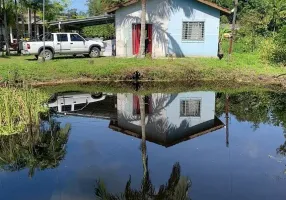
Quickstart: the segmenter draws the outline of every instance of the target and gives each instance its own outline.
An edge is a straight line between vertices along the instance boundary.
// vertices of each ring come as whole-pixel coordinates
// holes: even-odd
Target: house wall
[[[141,2],[134,4],[127,7],[124,7],[116,11],[115,23],[116,29],[116,55],[120,57],[133,57],[132,36],[132,23],[141,23]],[[166,13],[166,10],[170,10],[168,2],[164,0],[148,0],[147,7],[147,23],[153,24],[152,37],[153,41],[152,50],[152,57],[161,57],[166,55],[167,42],[166,35],[166,31],[168,27],[169,18]]]
[[[190,126],[190,128],[203,123],[214,119],[215,113],[215,92],[188,92],[184,93],[179,93],[178,95],[166,109],[166,113],[169,125],[176,128],[183,127],[186,125],[185,130],[186,132]],[[200,117],[188,117],[180,116],[180,101],[183,100],[190,100],[188,99],[200,100],[201,104]],[[168,134],[168,138],[177,137],[178,137],[178,134],[184,134],[185,132],[179,129],[178,131],[175,131]]]
[[[152,101],[153,113],[150,115],[146,115],[146,132],[148,139],[153,138],[153,140],[161,141],[162,142],[174,138],[178,138],[185,135],[190,129],[190,128],[203,123],[213,120],[215,115],[215,92],[187,92],[185,93],[180,93],[176,95],[160,94],[152,94]],[[133,94],[117,94],[117,107],[119,116],[118,121],[119,126],[123,128],[137,133],[141,133],[141,125],[140,116],[135,117],[133,114]],[[188,99],[201,99],[201,110],[200,117],[180,117],[180,101]],[[170,128],[174,129],[170,133]]]
[[[218,49],[219,31],[220,15],[220,11],[194,0],[147,0],[147,23],[153,24],[153,34],[152,36],[153,40],[152,57],[164,57],[169,54],[175,55],[180,57],[185,56],[216,56]],[[116,54],[120,57],[133,57],[132,36],[132,24],[141,22],[141,2],[124,7],[116,11],[116,17],[115,21],[116,29]],[[182,21],[205,21],[205,40],[198,42],[182,42]]]
[[[174,54],[181,57],[184,56],[217,56],[218,49],[219,35],[220,11],[216,9],[196,1],[197,0],[176,0],[176,5],[174,5],[175,9],[170,18],[167,31],[168,31],[168,51],[170,54]],[[205,21],[205,37],[204,41],[187,41],[189,42],[182,41],[182,29],[183,21]]]

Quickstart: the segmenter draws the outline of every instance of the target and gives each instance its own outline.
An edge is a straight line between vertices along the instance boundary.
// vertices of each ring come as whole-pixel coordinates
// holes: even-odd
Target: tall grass
[[[0,135],[8,135],[18,133],[24,131],[27,125],[31,124],[35,125],[39,125],[40,121],[40,113],[44,113],[48,111],[44,104],[43,104],[48,97],[47,94],[43,93],[38,90],[31,89],[7,88],[0,88]]]

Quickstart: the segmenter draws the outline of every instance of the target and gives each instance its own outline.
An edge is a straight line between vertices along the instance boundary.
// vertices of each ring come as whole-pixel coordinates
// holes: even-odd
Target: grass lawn
[[[47,82],[52,83],[57,81],[61,82],[77,80],[125,80],[130,78],[133,72],[138,71],[143,75],[143,79],[148,80],[168,81],[187,80],[209,80],[216,81],[229,80],[241,82],[266,83],[276,83],[284,78],[282,77],[278,80],[272,77],[286,73],[286,69],[281,66],[275,66],[261,60],[258,54],[253,54],[233,54],[232,58],[229,63],[226,59],[220,60],[216,58],[187,58],[173,59],[169,58],[163,59],[151,59],[121,58],[105,57],[94,59],[80,57],[76,58],[61,57],[44,63],[39,62],[30,56],[13,56],[6,58],[0,58],[0,82],[18,79],[31,83]]]

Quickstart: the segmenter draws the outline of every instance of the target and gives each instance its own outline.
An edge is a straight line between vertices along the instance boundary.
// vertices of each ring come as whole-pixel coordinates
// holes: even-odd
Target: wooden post
[[[230,60],[232,52],[233,52],[233,45],[235,32],[236,22],[237,13],[238,5],[238,0],[234,0],[234,10],[233,15],[232,30],[232,34],[230,40],[229,49],[228,60]]]

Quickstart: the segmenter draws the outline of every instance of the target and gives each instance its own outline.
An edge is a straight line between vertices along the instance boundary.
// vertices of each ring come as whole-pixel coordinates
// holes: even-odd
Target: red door
[[[133,55],[138,55],[139,53],[140,44],[141,28],[141,24],[133,24],[132,29],[132,33],[133,51]],[[146,32],[145,49],[145,53],[148,54],[148,53],[152,54],[152,24],[147,24],[146,27]]]

